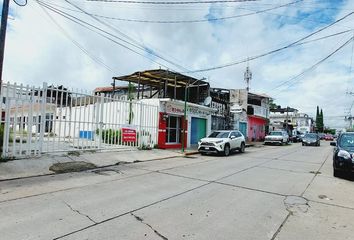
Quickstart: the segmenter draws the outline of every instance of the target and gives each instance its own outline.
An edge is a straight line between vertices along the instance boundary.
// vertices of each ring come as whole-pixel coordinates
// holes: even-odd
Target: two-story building
[[[247,98],[248,96],[247,103],[247,108],[248,128],[248,132],[247,136],[249,141],[263,141],[267,132],[269,131],[269,100],[272,98],[265,94],[258,94],[249,92]]]
[[[230,89],[230,114],[231,122],[230,120],[231,129],[236,129],[241,131],[248,141],[262,141],[268,131],[269,127],[269,103],[270,97],[264,94],[260,94],[252,93],[248,92],[247,89]]]
[[[286,130],[291,134],[295,134],[296,131],[303,133],[307,133],[313,131],[313,119],[308,115],[304,113],[300,113],[299,110],[291,107],[281,108],[283,107],[278,106],[277,108],[273,109],[270,110],[270,130]]]

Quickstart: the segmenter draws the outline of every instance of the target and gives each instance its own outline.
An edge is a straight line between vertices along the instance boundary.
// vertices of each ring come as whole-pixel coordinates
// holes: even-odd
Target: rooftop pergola
[[[198,103],[208,96],[209,87],[209,83],[205,81],[201,80],[179,73],[168,70],[160,69],[156,69],[150,70],[136,72],[132,74],[118,77],[113,77],[113,81],[126,81],[132,83],[137,84],[138,98],[140,97],[140,92],[144,92],[145,90],[156,91],[149,96],[152,97],[158,94],[158,96],[166,98],[167,97],[180,100],[184,99],[185,88],[188,88],[189,93],[187,97],[190,102]]]

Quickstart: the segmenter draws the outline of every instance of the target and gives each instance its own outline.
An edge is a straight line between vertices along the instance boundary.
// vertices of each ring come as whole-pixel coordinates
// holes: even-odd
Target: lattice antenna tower
[[[246,72],[245,70],[244,75],[244,80],[246,83],[246,88],[249,93],[250,87],[250,83],[252,79],[252,73],[249,67],[249,63],[247,62]]]

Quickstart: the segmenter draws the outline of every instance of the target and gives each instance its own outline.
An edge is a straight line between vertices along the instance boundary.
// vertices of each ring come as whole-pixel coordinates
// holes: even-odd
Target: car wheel
[[[199,153],[204,156],[205,155],[207,154],[203,152]]]
[[[242,142],[239,150],[240,153],[244,153],[245,151],[245,143]]]
[[[340,177],[340,172],[338,170],[334,169],[333,170],[333,176],[336,177]]]
[[[225,145],[224,150],[224,156],[229,156],[230,152],[230,146],[229,145]]]
[[[302,142],[302,146],[305,146],[304,142],[303,144]]]

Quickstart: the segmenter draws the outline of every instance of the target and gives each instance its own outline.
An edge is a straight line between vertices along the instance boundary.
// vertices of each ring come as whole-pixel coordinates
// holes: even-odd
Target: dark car
[[[302,140],[302,145],[305,146],[320,146],[320,138],[318,134],[314,133],[309,133],[305,134],[305,135]]]
[[[350,173],[350,174],[354,173],[354,161],[353,157],[354,149],[354,133],[343,133],[338,136],[338,137],[336,142],[331,142],[330,144],[335,147],[333,154],[333,175],[336,177],[340,176],[341,173]]]
[[[302,141],[302,137],[303,137],[301,132],[297,132],[297,133],[291,136],[290,139],[292,142],[296,143],[297,142],[301,142]]]

